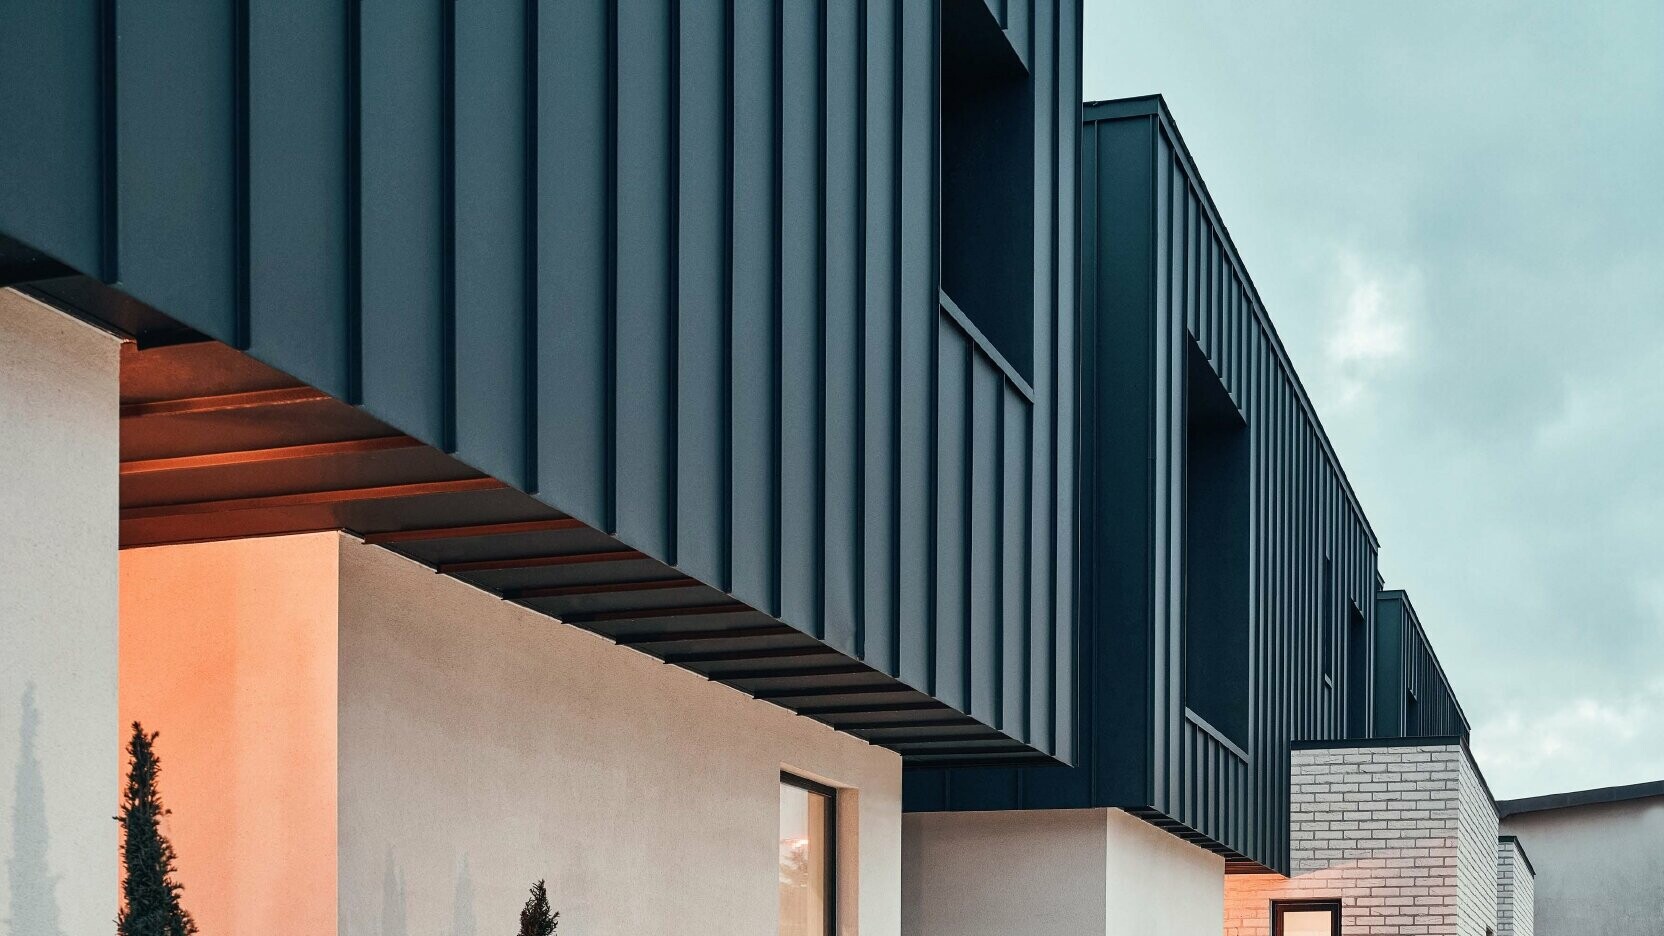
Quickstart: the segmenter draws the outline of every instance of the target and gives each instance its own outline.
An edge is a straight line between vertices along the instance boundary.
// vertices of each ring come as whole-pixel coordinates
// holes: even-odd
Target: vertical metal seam
[[[939,263],[942,238],[939,196],[940,127],[939,92],[940,0],[929,2],[929,76],[930,100],[926,109],[928,117],[929,207],[928,213],[929,305],[919,313],[928,315],[929,426],[928,443],[929,477],[939,484],[940,472],[940,409],[941,405]],[[937,695],[937,646],[940,633],[938,587],[926,588],[930,664],[927,682],[929,694]],[[939,499],[937,495],[928,497],[927,553],[931,570],[940,570]]]
[[[603,457],[603,533],[617,533],[617,454],[619,432],[617,399],[618,393],[618,291],[619,269],[618,231],[619,198],[618,173],[619,90],[618,11],[616,3],[608,2],[605,22],[606,124],[604,135],[605,159],[605,265],[603,385],[605,435]]]
[[[98,58],[99,80],[98,107],[99,135],[98,169],[99,181],[99,277],[105,284],[119,281],[119,251],[120,229],[118,177],[119,171],[117,25],[117,0],[99,0],[98,12],[99,32]]]
[[[774,8],[772,40],[772,201],[771,205],[773,254],[771,307],[772,325],[770,366],[771,376],[771,458],[773,477],[770,541],[770,612],[778,618],[783,612],[783,536],[784,488],[783,443],[785,410],[783,396],[784,310],[784,264],[785,260],[783,199],[784,193],[784,4]]]
[[[523,195],[522,370],[522,458],[523,490],[534,495],[539,487],[540,414],[539,409],[539,216],[539,151],[540,113],[539,0],[523,0],[524,8],[522,53],[523,147],[522,153]]]
[[[1082,347],[1081,296],[1082,269],[1081,245],[1084,233],[1084,213],[1081,199],[1083,164],[1082,120],[1084,43],[1084,0],[1073,2],[1074,22],[1074,42],[1072,52],[1073,96],[1070,101],[1071,125],[1074,136],[1073,192],[1071,196],[1074,252],[1073,288],[1068,310],[1073,319],[1073,360],[1071,364],[1076,392],[1075,422],[1076,474],[1074,503],[1068,506],[1078,515],[1081,486],[1079,467],[1080,390],[1083,386],[1081,361],[1084,353]],[[1078,661],[1081,642],[1082,620],[1079,598],[1081,586],[1081,565],[1079,559],[1083,549],[1081,526],[1077,521],[1074,530],[1072,593],[1074,600],[1071,610],[1071,650],[1077,661],[1072,673],[1074,706],[1072,717],[1075,758],[1081,757],[1082,711],[1084,689],[1082,669]]]
[[[1005,665],[1004,652],[1005,630],[1005,572],[1007,560],[1005,531],[1006,447],[1006,410],[1005,401],[1008,390],[1007,382],[1003,378],[996,381],[995,402],[995,450],[997,457],[995,477],[995,496],[992,552],[995,562],[993,611],[994,617],[994,678],[993,727],[1004,731]]]
[[[457,86],[456,35],[457,0],[437,0],[441,5],[441,87],[440,127],[441,181],[440,211],[441,241],[440,288],[441,415],[440,448],[447,453],[455,453],[458,445],[457,407],[456,212],[456,101]]]
[[[733,358],[734,267],[735,263],[734,239],[735,154],[735,25],[734,0],[724,0],[724,96],[722,226],[722,303],[721,318],[722,340],[721,365],[722,407],[720,432],[723,440],[720,469],[723,500],[719,536],[719,576],[723,591],[733,592],[734,437],[733,424],[734,371]]]
[[[904,63],[901,52],[904,21],[901,0],[891,0],[891,57],[892,61],[890,174],[891,270],[892,280],[890,397],[891,405],[891,510],[889,543],[893,616],[890,629],[894,675],[900,676],[903,670],[901,633],[904,619],[902,605],[903,575],[901,566],[902,442],[902,327],[905,305],[902,271],[902,226],[903,102]]]
[[[975,441],[977,417],[975,388],[976,368],[976,345],[967,339],[964,343],[964,361],[962,433],[960,457],[962,466],[959,515],[961,527],[959,547],[962,657],[960,678],[964,712],[971,713],[974,709],[973,681],[975,640],[972,584],[976,549],[974,520],[976,475],[975,468]],[[940,311],[935,321],[938,335],[940,330]]]
[[[853,638],[856,659],[866,661],[867,570],[868,556],[866,547],[867,519],[867,334],[869,312],[867,299],[868,205],[868,77],[867,72],[868,0],[856,0],[856,59],[855,226],[854,287],[856,340],[855,345],[855,411],[857,415],[855,439],[855,520],[852,545],[855,575]]]
[[[1061,201],[1059,174],[1061,126],[1055,103],[1060,46],[1061,0],[1057,0],[1053,7],[1051,37],[1052,105],[1047,108],[1049,115],[1050,202],[1049,219],[1050,254],[1049,303],[1052,317],[1051,368],[1052,391],[1050,399],[1052,483],[1052,510],[1055,519],[1067,508],[1060,502],[1061,470],[1057,453],[1059,436],[1062,384],[1059,374],[1059,335],[1062,324],[1058,299]],[[1058,520],[1054,519],[1052,526],[1049,613],[1052,617],[1050,662],[1052,713],[1047,752],[1057,752],[1058,720],[1064,716],[1057,704],[1057,649],[1058,645],[1059,569]]]
[[[249,0],[233,0],[232,68],[233,72],[233,225],[234,283],[232,343],[237,350],[247,351],[251,345],[251,245],[250,127],[249,110],[251,104],[249,30]]]
[[[345,215],[344,299],[345,393],[347,402],[356,405],[363,404],[362,285],[362,96],[361,66],[362,0],[345,0],[345,63],[344,125],[345,185],[344,199]]]
[[[670,14],[668,26],[667,101],[669,116],[667,132],[667,253],[666,257],[667,383],[670,393],[667,408],[667,471],[664,479],[666,506],[664,521],[668,564],[675,566],[679,560],[680,401],[681,397],[680,333],[681,115],[681,28],[682,0],[668,0]]]
[[[827,541],[829,534],[827,515],[827,459],[830,448],[827,442],[829,396],[826,385],[829,371],[827,347],[829,307],[827,294],[828,224],[828,166],[827,149],[830,139],[828,129],[828,0],[816,0],[818,73],[817,78],[816,175],[819,209],[816,231],[816,279],[815,298],[818,353],[816,359],[818,378],[815,384],[817,397],[816,416],[816,535],[813,541],[815,560],[815,632],[818,639],[826,640],[828,629]]]

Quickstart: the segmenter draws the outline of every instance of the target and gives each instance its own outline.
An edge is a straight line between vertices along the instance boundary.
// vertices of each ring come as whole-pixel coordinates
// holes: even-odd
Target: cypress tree
[[[548,900],[545,881],[541,878],[530,888],[530,895],[520,915],[520,927],[518,936],[551,936],[558,927],[559,912],[552,913]]]
[[[133,733],[127,748],[131,763],[118,818],[124,830],[123,855],[124,862],[123,905],[117,919],[117,936],[189,936],[198,932],[195,922],[180,904],[181,885],[174,880],[176,856],[172,845],[159,829],[159,820],[170,812],[162,806],[158,784],[160,765],[154,749],[156,733],[146,734],[136,720],[132,725]]]

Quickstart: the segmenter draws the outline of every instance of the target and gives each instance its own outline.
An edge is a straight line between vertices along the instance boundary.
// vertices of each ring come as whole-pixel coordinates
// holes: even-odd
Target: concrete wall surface
[[[1466,936],[1472,923],[1495,926],[1495,812],[1484,822],[1490,801],[1459,744],[1296,749],[1292,754],[1291,862],[1295,875],[1231,875],[1225,880],[1225,936],[1270,936],[1272,902],[1299,899],[1340,899],[1347,936]],[[1469,839],[1487,827],[1489,836],[1482,855],[1475,855]],[[1480,877],[1487,883],[1466,895],[1473,905],[1462,906],[1464,881]],[[1485,905],[1492,916],[1481,921]]]
[[[785,768],[839,787],[840,932],[849,936],[893,936],[900,928],[901,768],[899,756],[575,628],[560,625],[386,552],[343,537],[340,556],[340,933],[350,936],[466,936],[513,931],[530,882],[547,877],[552,904],[562,913],[560,931],[590,936],[685,932],[772,936],[778,932],[779,774]]]
[[[119,344],[114,338],[12,291],[0,289],[0,597],[0,865],[7,869],[0,885],[0,923],[12,934],[35,936],[110,932],[117,907],[117,824],[112,820],[118,795],[117,666],[117,555],[119,431]]]
[[[1502,820],[1502,832],[1519,837],[1538,873],[1535,879],[1535,928],[1537,936],[1582,936],[1596,933],[1606,936],[1654,936],[1664,931],[1664,796],[1515,814]]]
[[[1524,859],[1518,842],[1511,840],[1498,841],[1497,874],[1497,895],[1498,907],[1496,936],[1535,936],[1535,898],[1534,873],[1528,860]]]
[[[1176,838],[1116,809],[916,813],[904,817],[903,932],[908,936],[1111,936],[1216,936],[1222,911],[1224,859]]]
[[[279,936],[332,933],[336,923],[337,708],[338,534],[324,533],[125,550],[121,554],[120,724],[141,721],[147,731],[157,731],[163,801],[172,811],[163,827],[176,849],[184,903],[205,935]]]

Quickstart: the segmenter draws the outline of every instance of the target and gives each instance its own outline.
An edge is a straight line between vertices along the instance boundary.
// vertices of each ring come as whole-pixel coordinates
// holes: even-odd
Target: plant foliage
[[[541,879],[532,885],[529,896],[521,912],[519,936],[551,936],[558,927],[559,912],[552,912],[548,899],[545,880]]]
[[[146,733],[135,720],[128,748],[130,767],[117,820],[123,828],[123,904],[116,921],[118,936],[190,936],[198,931],[190,914],[180,904],[181,885],[174,879],[176,856],[173,846],[160,829],[160,818],[170,813],[161,803],[158,782],[160,764],[154,748],[157,733]]]

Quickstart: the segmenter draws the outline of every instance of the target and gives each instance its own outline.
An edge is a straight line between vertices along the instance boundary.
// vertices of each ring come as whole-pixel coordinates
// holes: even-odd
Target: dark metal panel
[[[0,88],[0,124],[6,131],[0,154],[0,234],[14,238],[73,268],[112,279],[116,272],[105,267],[103,238],[115,232],[103,195],[106,173],[114,170],[109,133],[115,124],[107,119],[105,57],[115,44],[114,3],[107,0],[19,0],[0,6]]]
[[[967,537],[966,598],[969,607],[966,674],[971,715],[988,724],[999,725],[1002,714],[1001,684],[1004,672],[1003,612],[1001,556],[1003,447],[1000,432],[1003,413],[1004,378],[985,357],[973,357],[970,373],[970,416],[967,452],[969,517],[960,535]]]
[[[138,4],[121,9],[115,106],[119,115],[115,151],[121,179],[117,191],[117,245],[123,287],[153,306],[169,309],[219,340],[233,340],[236,334],[238,259],[236,127],[235,5],[228,3],[185,7]],[[31,132],[7,118],[8,140],[18,140]],[[180,154],[191,154],[192,171],[180,171]],[[20,185],[23,177],[0,168],[11,185]],[[27,99],[34,95],[16,92],[5,97]],[[29,85],[8,83],[4,86],[21,89]],[[54,163],[72,151],[63,150]]]
[[[902,681],[934,694],[938,670],[932,643],[951,631],[958,619],[939,611],[936,507],[930,494],[937,484],[935,457],[939,431],[936,426],[939,313],[936,261],[936,141],[937,4],[931,0],[897,0],[896,40],[899,50],[897,152],[894,169],[899,190],[898,212],[899,434],[898,588],[902,643],[898,669]],[[910,621],[928,622],[924,628],[906,626]]]
[[[864,250],[860,258],[864,291],[861,298],[864,469],[861,486],[863,500],[862,541],[864,647],[873,666],[895,675],[901,673],[900,557],[900,226],[899,145],[900,104],[899,7],[897,0],[858,0],[858,7],[865,10],[863,99],[864,111],[857,135],[864,143],[864,156],[858,181],[862,202]]]
[[[453,8],[442,4],[409,5],[398,0],[361,0],[358,8],[356,138],[350,142],[358,156],[356,209],[359,277],[356,289],[362,347],[359,394],[364,404],[390,421],[423,438],[440,440],[445,424],[446,241],[444,196],[447,160],[445,124],[448,12]]]
[[[535,413],[528,411],[528,361],[536,352],[534,289],[528,245],[535,243],[531,218],[536,196],[529,170],[531,120],[535,118],[535,99],[528,99],[528,61],[536,49],[528,43],[527,30],[537,25],[527,15],[537,7],[522,0],[480,0],[455,5],[455,171],[456,439],[459,458],[487,473],[523,486],[535,485],[527,450],[535,448]]]
[[[777,103],[779,62],[775,44],[777,5],[759,0],[734,0],[733,37],[733,126],[731,302],[730,467],[731,593],[754,606],[778,610],[779,479],[777,466],[780,339],[778,309],[779,184]]]
[[[972,611],[970,596],[970,479],[973,409],[971,343],[963,334],[944,326],[940,337],[937,369],[939,380],[936,444],[937,473],[934,494],[936,565],[930,580],[935,590],[935,631],[931,694],[958,708],[968,708],[971,700],[966,678],[970,671],[970,622]]]
[[[539,19],[537,212],[538,302],[537,396],[539,400],[538,492],[570,514],[603,529],[610,525],[612,371],[610,313],[611,204],[610,197],[612,124],[615,114],[607,93],[613,68],[607,0],[574,0],[544,7]]]
[[[65,182],[61,199],[98,203],[74,234],[94,248],[79,270],[113,276],[118,247],[129,251],[133,278],[110,288],[84,276],[33,289],[139,330],[207,331],[353,405],[388,432],[450,452],[476,477],[381,476],[342,490],[266,491],[231,470],[219,498],[129,518],[145,538],[332,521],[360,501],[413,510],[422,497],[463,497],[476,505],[506,482],[643,557],[607,566],[610,575],[667,565],[921,690],[942,687],[991,727],[1068,757],[1074,742],[1075,210],[1079,6],[1001,0],[1009,35],[1032,71],[1035,165],[1017,189],[1035,191],[1032,284],[1034,367],[1017,375],[984,337],[940,305],[940,176],[940,133],[941,7],[935,0],[800,4],[494,0],[397,11],[378,0],[255,7],[242,3],[169,21],[135,8],[122,60],[82,57],[63,75],[46,68],[42,100],[87,130],[99,172]],[[532,563],[459,571],[510,594],[587,586],[566,566]],[[140,458],[134,492],[177,485],[195,469],[170,459],[244,455],[259,449]],[[7,269],[48,270],[49,221],[24,219],[25,242],[5,241]],[[114,45],[114,23],[56,16],[47,42]],[[323,455],[286,450],[374,440],[347,438],[273,445],[262,456],[299,464]],[[249,501],[245,524],[188,520],[216,502]],[[1007,743],[968,736],[930,763],[962,762]],[[201,94],[200,107],[162,109],[172,83]],[[207,165],[180,173],[170,142],[187,147]],[[953,478],[957,499],[944,511],[936,479]],[[274,433],[302,430],[301,421],[274,415]],[[129,214],[118,243],[106,221]]]
[[[678,129],[677,234],[676,435],[675,556],[678,566],[708,582],[727,583],[727,417],[728,359],[727,256],[729,136],[728,7],[725,3],[682,3],[680,13]]]
[[[781,616],[817,636],[823,634],[821,590],[824,546],[822,520],[824,359],[822,351],[825,322],[823,270],[825,231],[822,219],[824,156],[820,46],[821,5],[817,2],[779,5],[780,101],[780,236],[778,244],[780,320],[779,402],[780,514],[779,565]]]
[[[643,0],[616,6],[617,105],[616,182],[615,315],[616,341],[614,434],[616,441],[613,509],[618,536],[655,555],[668,556],[672,535],[673,447],[675,306],[672,285],[675,263],[673,184],[677,177],[671,119],[675,76],[670,70],[674,23],[665,0]]]
[[[1054,22],[1052,59],[1047,70],[1055,76],[1056,85],[1050,98],[1055,116],[1051,141],[1053,185],[1049,200],[1052,216],[1046,230],[1052,241],[1051,295],[1049,305],[1053,322],[1056,395],[1051,418],[1057,429],[1052,452],[1057,480],[1050,514],[1057,520],[1054,572],[1057,581],[1053,611],[1055,677],[1052,746],[1058,759],[1073,763],[1077,756],[1078,721],[1076,715],[1080,690],[1078,638],[1080,574],[1077,561],[1079,500],[1077,469],[1079,374],[1078,234],[1083,220],[1079,193],[1084,4],[1059,2],[1051,6]],[[1032,10],[1039,0],[1022,0]]]
[[[338,5],[321,0],[296,0],[278,5],[249,5],[248,120],[249,316],[249,349],[260,359],[336,397],[348,395],[347,303],[347,169],[345,155],[346,21]]]
[[[821,3],[825,25],[820,47],[823,55],[822,144],[824,150],[822,180],[824,221],[823,264],[822,407],[822,501],[824,524],[822,558],[824,640],[857,656],[865,655],[862,564],[863,480],[864,338],[860,304],[866,293],[863,279],[865,194],[860,190],[863,155],[860,132],[867,120],[862,110],[864,24],[859,3]]]
[[[1032,410],[1015,393],[1001,394],[998,432],[1001,482],[996,566],[999,583],[1001,709],[997,725],[1016,738],[1030,740],[1030,718],[1032,633],[1027,612],[1030,606],[1030,564],[1026,553],[1031,519],[1032,445],[1029,428]]]

